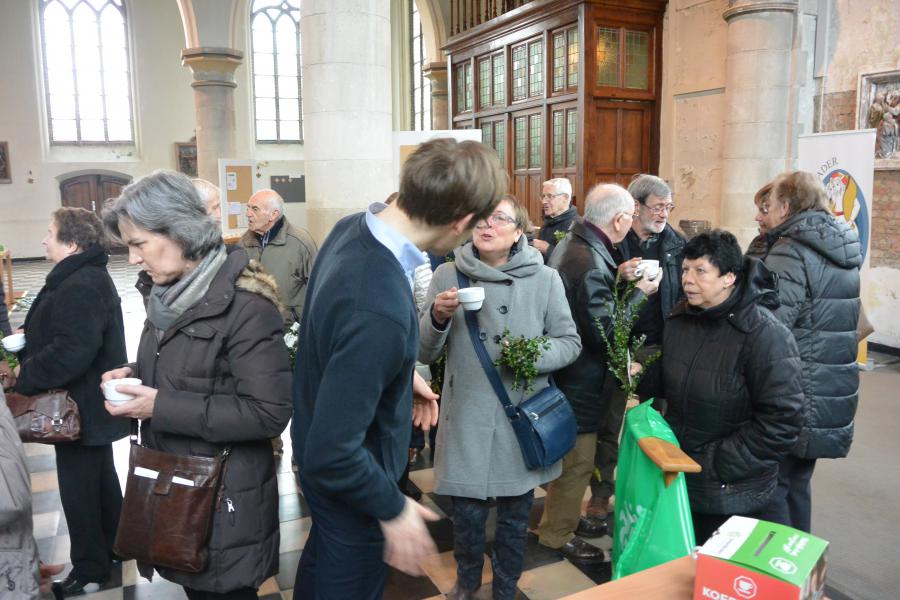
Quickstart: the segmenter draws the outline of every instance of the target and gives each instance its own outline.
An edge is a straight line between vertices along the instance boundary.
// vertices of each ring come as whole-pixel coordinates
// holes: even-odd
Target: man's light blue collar
[[[375,216],[388,206],[380,201],[370,204],[365,214],[366,224],[377,241],[386,247],[397,260],[409,279],[412,280],[416,267],[428,262],[423,253],[407,238],[394,228]]]

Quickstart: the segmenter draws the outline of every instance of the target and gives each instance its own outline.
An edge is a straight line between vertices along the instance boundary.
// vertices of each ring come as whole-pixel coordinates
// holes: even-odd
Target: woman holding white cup
[[[582,348],[558,272],[544,265],[542,254],[528,244],[523,232],[528,224],[527,212],[513,196],[505,196],[491,216],[475,225],[472,242],[454,250],[455,262],[443,264],[435,271],[428,294],[428,309],[420,319],[420,361],[431,362],[437,358],[446,342],[448,351],[435,456],[435,492],[451,496],[454,507],[454,553],[457,563],[457,583],[448,598],[465,599],[481,586],[488,498],[496,498],[498,514],[493,555],[493,599],[501,600],[514,598],[526,547],[527,522],[535,487],[560,476],[561,464],[542,469],[528,470],[511,426],[477,356],[468,332],[464,310],[476,310],[481,339],[493,361],[499,358],[503,333],[530,338],[545,335],[550,343],[536,363],[538,373],[531,391],[512,390],[513,373],[505,368],[497,369],[514,404],[548,386],[548,374],[575,361]],[[457,271],[468,277],[472,287],[459,290]]]

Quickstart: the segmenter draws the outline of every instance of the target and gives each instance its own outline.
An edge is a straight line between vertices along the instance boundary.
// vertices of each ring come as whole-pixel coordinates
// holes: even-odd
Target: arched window
[[[132,143],[134,139],[125,6],[122,0],[40,0],[41,34],[50,142],[56,144]]]
[[[302,141],[300,13],[299,0],[253,0],[251,8],[251,38],[253,57],[252,61],[256,138],[260,142],[298,142]]]
[[[431,130],[431,81],[423,74],[425,51],[421,20],[415,0],[410,0],[411,20],[411,58],[412,104],[411,102],[413,130],[422,131]]]

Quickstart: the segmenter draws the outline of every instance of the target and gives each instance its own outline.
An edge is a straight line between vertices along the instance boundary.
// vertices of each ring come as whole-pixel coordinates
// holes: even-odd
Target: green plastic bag
[[[659,412],[652,408],[649,400],[627,411],[618,458],[615,493],[615,500],[612,580],[617,579],[689,554],[696,545],[684,475],[680,473],[667,488],[664,482],[664,474],[644,453],[638,446],[638,440],[647,437],[656,437],[678,445],[674,434]]]

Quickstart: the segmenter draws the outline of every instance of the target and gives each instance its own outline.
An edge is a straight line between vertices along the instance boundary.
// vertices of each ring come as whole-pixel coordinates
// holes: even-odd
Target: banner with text
[[[863,256],[863,264],[860,272],[862,289],[860,298],[867,298],[864,292],[871,245],[872,219],[872,202],[876,129],[866,129],[814,134],[799,137],[798,154],[799,169],[814,173],[826,188],[832,213],[837,217],[844,219],[858,232]],[[865,341],[860,346],[860,362],[866,362]]]

